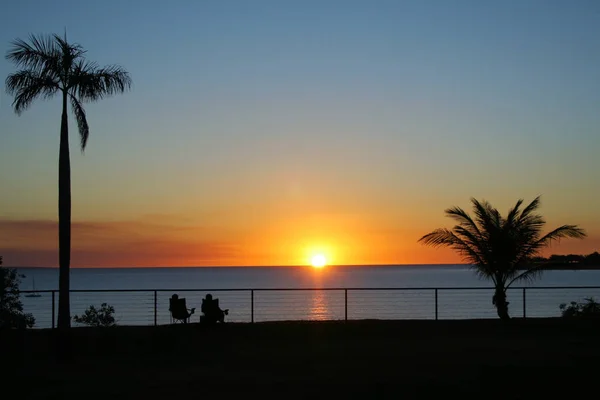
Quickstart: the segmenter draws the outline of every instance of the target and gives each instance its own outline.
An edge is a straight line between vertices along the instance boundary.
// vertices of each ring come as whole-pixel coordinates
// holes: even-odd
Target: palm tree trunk
[[[493,299],[493,303],[497,309],[498,316],[503,320],[507,320],[511,318],[510,317],[508,312],[508,308],[509,302],[508,303],[505,289],[501,286],[496,286],[495,293]]]
[[[58,209],[59,213],[59,294],[58,317],[58,328],[63,330],[70,328],[70,260],[71,236],[71,183],[70,160],[68,129],[67,106],[67,93],[63,91],[63,102],[61,126],[60,141],[59,164],[59,205]]]

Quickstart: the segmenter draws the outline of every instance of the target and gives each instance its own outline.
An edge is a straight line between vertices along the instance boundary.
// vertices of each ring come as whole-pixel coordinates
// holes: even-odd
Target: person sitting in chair
[[[201,317],[201,321],[212,323],[219,322],[224,323],[225,315],[228,315],[228,309],[222,310],[219,306],[219,299],[213,299],[211,294],[207,294],[204,300],[203,298],[202,301],[201,311],[205,314]]]
[[[195,313],[195,308],[187,309],[185,298],[179,299],[178,294],[173,294],[170,300],[170,305],[169,310],[173,319],[178,320],[184,323],[187,323],[191,315]]]

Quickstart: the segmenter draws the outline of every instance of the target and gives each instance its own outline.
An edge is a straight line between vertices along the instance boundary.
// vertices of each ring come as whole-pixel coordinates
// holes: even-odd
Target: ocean
[[[187,306],[198,308],[191,320],[197,322],[202,298],[208,293],[220,299],[221,308],[230,310],[226,321],[239,322],[286,320],[400,319],[436,319],[497,318],[491,299],[493,293],[490,282],[479,280],[466,265],[407,265],[403,266],[332,266],[321,269],[306,267],[212,267],[188,268],[115,268],[71,269],[71,315],[81,314],[90,305],[98,306],[105,302],[115,307],[116,323],[126,325],[169,324],[168,298],[174,293],[186,298]],[[600,298],[600,271],[548,271],[533,284],[517,283],[508,293],[511,315],[517,317],[547,317],[560,315],[559,305],[589,297]],[[19,272],[26,275],[21,284],[21,290],[37,290],[58,290],[58,268],[19,268]],[[22,297],[25,311],[33,314],[38,328],[52,327],[52,293],[41,293],[41,298]],[[56,316],[58,297],[56,292],[54,307]]]

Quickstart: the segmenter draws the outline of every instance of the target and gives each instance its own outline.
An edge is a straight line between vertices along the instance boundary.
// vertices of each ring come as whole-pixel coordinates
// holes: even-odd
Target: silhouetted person
[[[186,304],[185,298],[179,299],[177,294],[173,294],[170,300],[170,305],[169,310],[173,319],[182,321],[183,323],[187,323],[191,315],[195,313],[195,308],[188,310]]]
[[[202,322],[213,323],[219,322],[224,323],[225,315],[228,315],[228,309],[222,310],[219,306],[219,299],[213,299],[211,294],[207,294],[205,298],[202,302],[201,310],[204,315],[201,319]]]

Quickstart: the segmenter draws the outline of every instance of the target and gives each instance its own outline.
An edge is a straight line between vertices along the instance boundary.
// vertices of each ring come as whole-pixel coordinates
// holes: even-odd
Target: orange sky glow
[[[155,215],[140,220],[105,222],[73,222],[72,267],[228,266],[308,265],[315,254],[324,254],[329,265],[436,264],[457,264],[463,261],[451,250],[429,248],[416,243],[419,236],[435,227],[431,222],[417,229],[385,228],[355,217],[328,216],[273,222],[236,232],[223,229],[209,229],[182,222],[173,217]],[[5,263],[12,266],[57,266],[57,223],[51,220],[3,220],[0,226],[0,254],[4,255]],[[598,248],[597,235],[583,240],[566,240],[548,249],[545,254],[558,253],[588,254]]]

